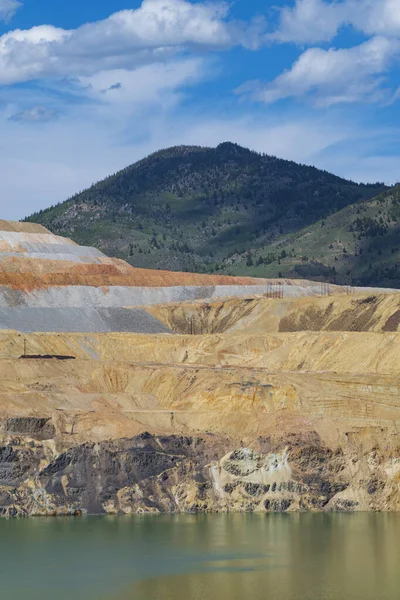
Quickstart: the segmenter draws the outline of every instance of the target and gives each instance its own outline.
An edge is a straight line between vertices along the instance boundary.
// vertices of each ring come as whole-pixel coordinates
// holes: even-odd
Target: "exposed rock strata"
[[[379,447],[338,447],[334,450],[325,445],[315,431],[309,431],[301,435],[289,434],[280,437],[254,440],[258,451],[247,448],[232,449],[231,441],[223,437],[204,435],[200,437],[178,436],[155,436],[145,433],[134,438],[78,445],[57,453],[49,441],[38,441],[33,438],[9,437],[0,449],[0,514],[4,516],[29,515],[75,515],[85,513],[103,514],[155,512],[264,511],[331,510],[373,510],[398,509],[400,505],[400,466],[399,449],[390,452]]]
[[[395,332],[400,330],[400,297],[398,293],[379,293],[375,291],[363,293],[359,291],[348,295],[339,295],[336,289],[334,295],[322,297],[308,297],[276,299],[266,298],[261,296],[223,300],[211,302],[203,301],[155,305],[145,308],[149,313],[179,334],[195,334],[200,335],[222,333],[239,333],[245,330],[247,334],[279,332],[283,333],[307,331]]]
[[[299,297],[319,294],[320,285],[308,281],[283,282],[289,298],[280,298],[280,285],[266,282],[269,298],[247,295],[253,280],[135,270],[122,261],[110,260],[94,249],[80,247],[37,226],[0,223],[0,420],[0,515],[7,516],[26,515],[130,513],[144,512],[400,510],[400,307],[398,294],[355,289],[349,296],[344,288],[331,287],[329,297]],[[225,292],[241,297],[211,301]],[[154,306],[164,298],[187,301]],[[12,322],[19,331],[6,330]]]

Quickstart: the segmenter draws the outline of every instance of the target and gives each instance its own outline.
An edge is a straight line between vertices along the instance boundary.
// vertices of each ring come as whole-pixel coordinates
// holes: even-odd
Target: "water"
[[[68,598],[90,600],[354,600],[400,600],[400,514],[294,514],[183,516],[99,517],[68,519],[40,519],[0,521],[0,598],[7,600],[63,600]]]

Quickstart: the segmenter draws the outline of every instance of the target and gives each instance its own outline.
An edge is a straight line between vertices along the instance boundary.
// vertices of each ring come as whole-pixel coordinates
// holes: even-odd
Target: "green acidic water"
[[[68,519],[36,519],[0,521],[0,598],[6,600],[62,600],[72,598],[76,600],[245,600],[400,600],[400,514],[287,514],[190,516],[99,517]]]

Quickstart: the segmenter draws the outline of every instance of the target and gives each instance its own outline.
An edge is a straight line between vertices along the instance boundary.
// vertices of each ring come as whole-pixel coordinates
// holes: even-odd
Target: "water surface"
[[[188,516],[98,517],[62,519],[37,519],[0,521],[0,597],[9,600],[79,600],[301,600],[400,600],[400,514],[287,514]]]

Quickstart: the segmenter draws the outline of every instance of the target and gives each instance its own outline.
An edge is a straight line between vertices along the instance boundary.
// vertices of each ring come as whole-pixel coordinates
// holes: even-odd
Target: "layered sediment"
[[[144,309],[176,333],[212,334],[217,333],[238,333],[244,331],[249,334],[259,333],[315,331],[393,332],[400,331],[400,297],[398,292],[358,289],[353,288],[349,294],[339,294],[335,289],[333,294],[317,297],[286,297],[277,302],[276,299],[267,298],[262,295],[253,297],[226,299],[222,301],[201,301],[178,303],[169,303],[148,306]]]
[[[58,514],[211,511],[398,510],[400,506],[400,317],[400,296],[392,291],[341,288],[302,281],[259,281],[139,270],[30,225],[0,222],[0,330],[0,514],[5,516]]]

